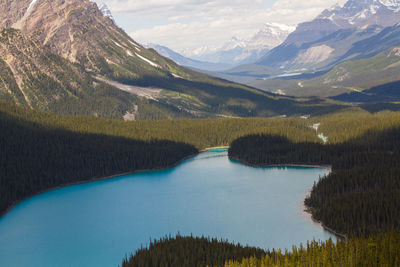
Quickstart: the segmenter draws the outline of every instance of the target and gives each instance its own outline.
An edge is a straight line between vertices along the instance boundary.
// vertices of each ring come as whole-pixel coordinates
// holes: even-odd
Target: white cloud
[[[227,0],[102,0],[108,5],[117,21],[124,19],[123,28],[136,40],[142,43],[155,43],[165,45],[178,51],[186,49],[193,49],[204,46],[220,46],[233,36],[241,38],[249,38],[261,28],[265,22],[274,22],[288,24],[295,24],[312,19],[324,9],[329,7],[336,3],[343,4],[346,0]],[[265,9],[265,5],[270,7]]]

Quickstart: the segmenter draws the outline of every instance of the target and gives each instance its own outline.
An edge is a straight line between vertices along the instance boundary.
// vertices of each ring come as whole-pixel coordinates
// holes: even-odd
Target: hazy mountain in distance
[[[294,68],[302,69],[301,63],[312,63],[306,54],[314,54],[323,53],[322,58],[315,55],[318,64],[323,59],[329,58],[330,54],[335,49],[330,45],[323,45],[325,38],[341,30],[349,30],[358,31],[361,33],[371,27],[385,27],[392,26],[400,22],[400,5],[398,1],[391,1],[388,6],[377,0],[349,0],[343,7],[338,5],[333,6],[333,7],[322,12],[317,18],[310,22],[301,23],[294,32],[290,34],[284,43],[271,51],[265,56],[255,63],[257,64],[278,67],[285,70],[292,69],[293,62],[296,61]],[[360,41],[355,38],[354,41]],[[313,44],[318,42],[318,45]]]
[[[208,62],[205,62],[188,58],[180,54],[165,46],[163,46],[155,44],[146,44],[145,47],[147,48],[151,48],[157,51],[159,54],[172,60],[178,64],[182,66],[184,66],[200,70],[215,71],[221,71],[226,70],[232,67],[234,67],[230,64],[224,64]]]
[[[186,57],[201,61],[224,64],[235,66],[248,63],[255,61],[264,55],[270,50],[283,42],[291,32],[295,31],[295,27],[281,24],[271,23],[266,23],[263,28],[258,31],[253,37],[248,40],[244,40],[234,37],[222,46],[213,48],[205,47],[193,50],[185,50],[183,53]]]
[[[313,20],[299,24],[296,30],[289,35],[285,42],[270,51],[259,60],[251,64],[242,65],[220,74],[220,77],[253,86],[264,90],[298,96],[331,96],[354,90],[362,90],[400,79],[396,73],[398,56],[385,56],[389,55],[397,55],[386,51],[396,50],[400,45],[400,0],[350,0],[343,5],[336,5],[324,11]]]
[[[350,0],[342,6],[336,5],[329,9],[325,10],[312,21],[299,24],[295,31],[291,33],[283,43],[270,51],[263,57],[254,63],[248,66],[240,66],[231,70],[230,73],[238,73],[260,77],[263,73],[266,78],[275,76],[281,74],[317,72],[328,69],[345,60],[351,60],[349,50],[354,51],[356,43],[373,36],[386,27],[392,26],[400,22],[400,5],[398,1],[358,0]],[[379,43],[369,43],[370,46],[379,45]],[[266,69],[271,69],[271,72],[262,73]],[[361,55],[367,56],[365,52],[359,51]]]

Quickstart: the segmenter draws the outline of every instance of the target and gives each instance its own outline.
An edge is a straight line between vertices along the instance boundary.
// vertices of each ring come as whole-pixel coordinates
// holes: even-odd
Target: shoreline
[[[137,170],[130,172],[126,172],[102,177],[92,178],[89,179],[61,185],[54,187],[48,188],[32,194],[22,199],[15,201],[4,211],[0,213],[0,219],[2,219],[5,215],[11,211],[19,204],[24,201],[28,199],[42,194],[51,191],[63,188],[65,187],[77,185],[94,182],[107,180],[122,176],[134,174],[143,172],[154,171],[166,170],[171,169],[176,167],[183,162],[187,160],[195,157],[202,153],[215,149],[228,149],[228,146],[220,146],[216,147],[212,147],[206,148],[201,150],[197,153],[187,156],[173,164],[169,166],[160,168],[144,169]],[[234,160],[242,164],[252,167],[302,167],[319,168],[326,169],[332,171],[331,165],[317,165],[295,164],[252,164],[235,158],[231,158],[228,156],[229,159]],[[326,226],[321,222],[315,219],[312,214],[311,209],[305,205],[303,200],[304,212],[310,214],[312,221],[319,224],[325,230],[333,234],[337,237],[347,239],[346,235],[341,234],[336,232],[330,228]]]
[[[238,159],[234,157],[229,157],[229,159],[236,161],[244,165],[252,167],[261,167],[259,168],[266,167],[300,167],[319,168],[329,170],[331,173],[332,169],[332,166],[330,165],[326,165],[308,164],[254,164],[247,162],[243,160]]]
[[[201,153],[217,149],[229,149],[229,146],[218,146],[214,147],[211,147],[200,150],[200,154]]]
[[[319,225],[322,229],[334,235],[336,238],[341,239],[347,240],[347,236],[344,234],[337,232],[330,228],[325,225],[322,221],[315,219],[312,213],[312,208],[306,205],[305,203],[305,199],[310,195],[311,191],[311,189],[309,189],[307,193],[303,196],[303,199],[301,203],[301,212],[307,215],[307,219],[314,223]]]
[[[20,203],[28,199],[42,194],[51,191],[59,189],[70,186],[78,185],[88,183],[100,181],[107,180],[122,176],[133,174],[150,171],[155,171],[166,170],[171,169],[176,167],[183,162],[187,160],[195,157],[201,153],[206,151],[200,151],[197,153],[187,156],[173,164],[169,166],[165,167],[146,169],[141,169],[130,172],[126,172],[107,176],[97,177],[92,178],[75,182],[64,184],[53,187],[48,188],[32,194],[19,200],[13,202],[7,209],[0,213],[0,220]]]
[[[322,228],[328,232],[334,235],[338,238],[343,239],[346,241],[347,240],[347,236],[343,234],[339,233],[328,227],[325,224],[318,220],[313,217],[311,210],[312,209],[304,204],[305,210],[304,208],[304,212],[305,212],[311,215],[311,218],[313,222],[318,224],[321,225]]]
[[[302,167],[319,168],[329,170],[329,172],[332,172],[332,166],[330,165],[318,165],[296,164],[252,164],[245,161],[234,158],[228,157],[232,160],[234,160],[242,164],[252,167],[261,167],[259,168],[266,167]],[[301,211],[310,215],[312,221],[315,223],[319,224],[323,229],[341,239],[347,240],[347,236],[341,233],[339,233],[328,227],[323,223],[319,220],[315,219],[311,211],[311,208],[306,205],[305,206],[304,199],[303,198],[302,207],[305,208]]]

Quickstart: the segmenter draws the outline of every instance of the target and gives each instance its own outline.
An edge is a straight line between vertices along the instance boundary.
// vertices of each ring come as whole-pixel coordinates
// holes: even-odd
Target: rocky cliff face
[[[159,76],[166,77],[172,74],[185,76],[184,71],[175,66],[171,66],[165,59],[152,50],[147,50],[133,40],[121,29],[114,24],[113,20],[103,14],[95,3],[88,0],[34,0],[30,2],[23,0],[14,1],[0,0],[0,6],[9,7],[9,14],[3,16],[0,27],[4,28],[11,27],[18,29],[48,48],[54,53],[73,62],[81,64],[88,71],[114,78],[123,76],[127,79],[138,79],[144,76]]]
[[[10,1],[11,0],[0,0],[0,28],[7,28],[11,27],[11,26],[22,18],[26,12],[31,2],[31,0]]]
[[[299,46],[304,43],[313,42],[336,31],[341,29],[360,28],[364,29],[371,26],[378,25],[384,27],[392,26],[400,22],[400,2],[397,0],[349,0],[344,6],[336,5],[323,11],[317,18],[310,22],[301,23],[293,33],[289,36],[285,42],[287,44],[293,43]]]
[[[31,39],[19,31],[14,29],[4,29],[0,31],[0,64],[2,70],[0,74],[0,94],[2,99],[8,99],[19,104],[26,105],[35,108],[49,110],[48,108],[59,101],[63,101],[67,98],[71,98],[79,96],[90,84],[88,75],[84,74],[80,69],[69,62],[52,54],[48,49],[43,49],[40,43]]]
[[[118,118],[156,118],[216,116],[219,114],[236,116],[289,114],[304,108],[303,103],[299,104],[293,99],[277,99],[273,96],[250,88],[220,80],[187,69],[160,55],[154,50],[145,48],[134,41],[108,17],[103,15],[96,4],[88,0],[33,0],[29,2],[22,0],[0,0],[0,6],[6,8],[6,14],[2,14],[0,27],[3,31],[0,47],[0,98],[38,109],[67,114],[79,114]]]
[[[336,5],[322,12],[317,18],[312,21],[299,24],[296,30],[290,34],[283,44],[267,53],[267,55],[260,59],[257,64],[263,65],[279,69],[283,71],[302,72],[313,72],[330,68],[339,63],[351,59],[358,59],[373,56],[383,51],[389,47],[398,44],[394,41],[384,39],[376,43],[370,42],[365,46],[361,46],[360,42],[376,35],[386,27],[388,28],[400,22],[400,2],[397,0],[386,1],[382,0],[349,0],[344,6]],[[371,48],[376,48],[374,53],[370,53]],[[358,53],[354,53],[355,49]]]

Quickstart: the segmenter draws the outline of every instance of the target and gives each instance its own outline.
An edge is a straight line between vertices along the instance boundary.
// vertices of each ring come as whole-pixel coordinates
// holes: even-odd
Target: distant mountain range
[[[115,24],[108,9],[88,0],[0,0],[0,45],[0,99],[42,110],[65,114],[76,114],[125,119],[166,119],[180,117],[251,116],[269,116],[297,114],[317,112],[321,108],[328,110],[338,107],[323,101],[301,101],[291,98],[283,98],[251,88],[211,77],[183,67],[162,56],[152,49],[147,49],[136,42]]]
[[[186,50],[180,54],[164,46],[152,44],[147,45],[153,48],[159,53],[173,60],[181,65],[208,71],[226,70],[236,66],[253,62],[260,58],[273,48],[281,44],[287,37],[290,33],[294,31],[296,27],[281,24],[271,23],[266,23],[263,28],[256,33],[253,37],[248,40],[242,40],[234,37],[223,45],[219,47],[203,47],[193,50]]]
[[[182,66],[184,66],[196,69],[202,70],[217,71],[221,71],[226,70],[234,66],[230,64],[217,63],[202,61],[192,59],[184,56],[174,51],[167,47],[155,44],[146,44],[145,47],[147,48],[151,48],[155,50],[161,55],[170,59]]]
[[[299,24],[295,31],[291,33],[283,43],[270,51],[263,57],[254,63],[236,67],[220,75],[238,82],[243,82],[267,90],[301,96],[318,95],[322,96],[338,94],[347,89],[329,80],[324,80],[321,75],[332,75],[326,73],[338,71],[340,64],[351,61],[357,61],[372,58],[389,49],[400,46],[400,1],[396,0],[387,1],[379,0],[350,0],[342,6],[336,5],[324,11],[312,21]],[[347,88],[360,86],[358,81],[350,79],[350,73],[356,73],[356,70],[348,69],[349,75],[340,79],[348,81]],[[384,83],[394,81],[395,77],[382,69],[379,81]],[[393,63],[391,58],[380,58],[381,66],[387,67]],[[371,81],[370,85],[363,82],[363,90],[378,84]],[[367,75],[366,80],[368,80],[368,71],[364,70],[362,74]],[[315,88],[320,87],[319,91]]]
[[[295,32],[290,35],[285,42],[284,45],[294,44],[298,46],[305,43],[309,43],[342,29],[366,28],[375,25],[379,25],[383,27],[392,26],[399,22],[399,17],[400,5],[398,0],[389,1],[379,0],[350,0],[343,5],[345,6],[336,5],[329,9],[324,10],[323,12],[312,21],[299,24]]]

